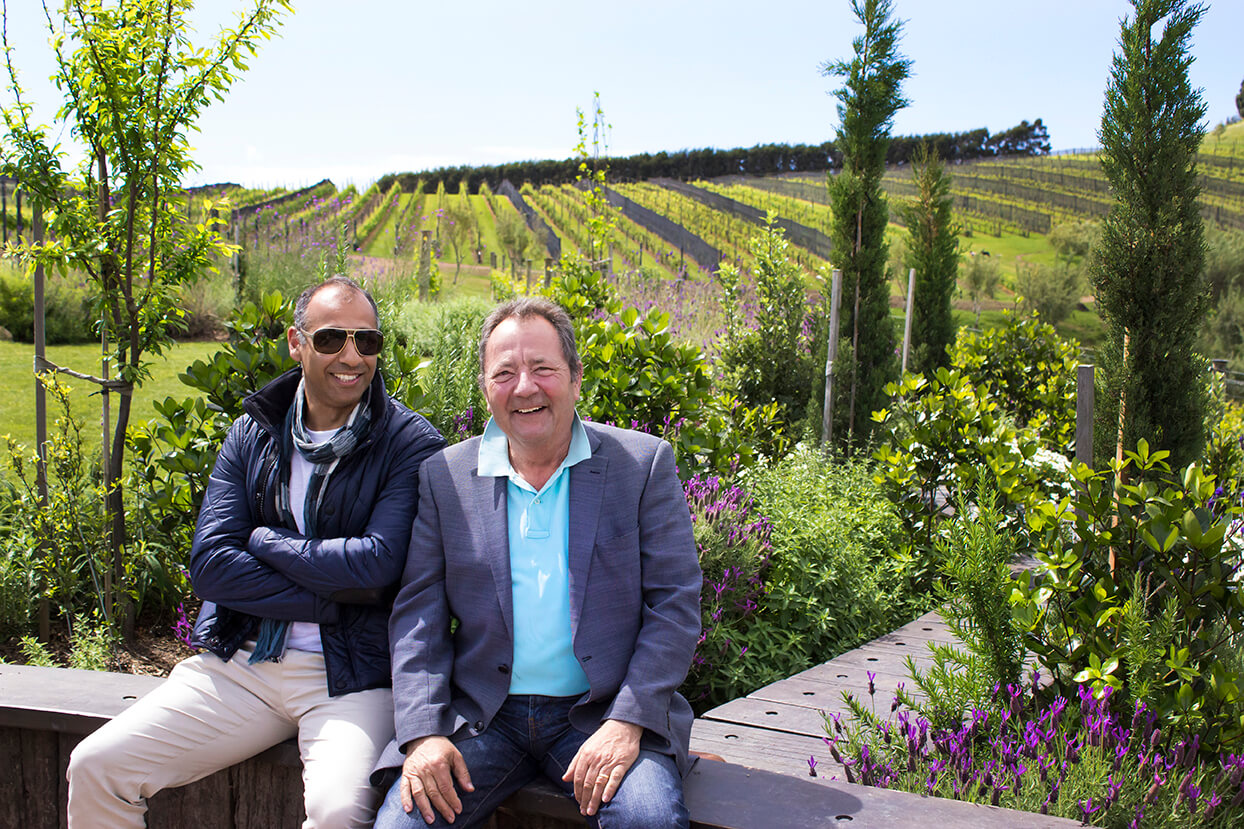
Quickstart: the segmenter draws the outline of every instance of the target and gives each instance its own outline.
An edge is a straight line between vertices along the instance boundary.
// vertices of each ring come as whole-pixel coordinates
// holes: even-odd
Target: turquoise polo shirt
[[[589,682],[573,652],[569,596],[569,468],[591,456],[586,432],[576,414],[567,457],[538,492],[513,469],[508,456],[508,438],[490,418],[482,437],[477,459],[480,477],[507,477],[508,534],[514,626],[514,650],[509,693],[554,696],[577,696],[589,690]]]

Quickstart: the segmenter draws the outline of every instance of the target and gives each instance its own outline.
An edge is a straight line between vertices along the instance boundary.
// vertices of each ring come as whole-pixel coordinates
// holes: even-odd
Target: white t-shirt
[[[307,460],[299,451],[295,450],[291,462],[289,491],[291,507],[299,533],[305,533],[305,502],[309,480],[314,469],[314,464]],[[317,623],[303,622],[291,622],[286,643],[287,648],[313,652],[323,652],[320,634],[320,627]],[[327,442],[339,430],[317,431],[307,429],[306,434],[313,445]]]

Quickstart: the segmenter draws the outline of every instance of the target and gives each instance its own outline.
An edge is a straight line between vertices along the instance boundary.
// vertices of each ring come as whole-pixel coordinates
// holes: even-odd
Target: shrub
[[[590,419],[651,432],[671,440],[683,479],[698,471],[728,476],[752,463],[758,451],[781,453],[789,440],[779,421],[777,405],[745,406],[729,395],[713,395],[708,362],[698,347],[676,340],[669,331],[669,315],[654,308],[642,314],[635,308],[623,309],[603,275],[574,260],[563,260],[561,273],[551,281],[548,296],[563,306],[574,321],[584,373],[580,412]]]
[[[67,623],[80,613],[91,613],[111,624],[106,605],[104,575],[111,563],[104,509],[104,487],[98,483],[94,464],[84,455],[80,422],[73,417],[68,405],[68,389],[52,375],[39,376],[62,413],[55,422],[45,446],[47,469],[47,499],[41,502],[34,469],[34,454],[8,439],[8,465],[13,472],[9,481],[7,510],[12,524],[20,531],[0,538],[4,559],[11,563],[25,560],[29,565],[33,586],[32,599],[45,598]]]
[[[702,632],[690,671],[682,690],[699,712],[743,695],[763,683],[764,665],[770,656],[734,642],[753,622],[764,591],[764,573],[769,562],[771,525],[757,512],[754,499],[738,486],[728,486],[717,476],[693,476],[684,487],[692,518],[698,554],[703,574],[701,597]]]
[[[45,282],[45,341],[50,345],[89,342],[96,339],[95,328],[97,318],[92,309],[92,303],[85,289],[69,277],[51,272]],[[34,286],[32,277],[17,269],[5,266],[0,268],[0,326],[8,330],[16,341],[31,343],[34,337]]]
[[[1078,343],[1060,338],[1053,326],[1032,315],[1005,310],[1001,324],[978,333],[962,328],[951,350],[951,363],[972,385],[989,387],[989,397],[1020,424],[1038,432],[1046,444],[1070,455],[1074,450]]]
[[[924,590],[936,576],[941,556],[939,551],[940,525],[953,511],[971,507],[962,498],[986,485],[997,496],[1002,523],[1019,537],[1024,537],[1023,510],[1059,484],[1058,467],[1065,459],[1042,451],[1036,432],[1013,424],[986,386],[973,385],[959,370],[939,369],[932,378],[910,374],[886,389],[893,397],[891,408],[875,413],[874,419],[885,426],[883,442],[875,452],[881,486],[895,506],[902,533],[904,557]]]
[[[1244,802],[1244,757],[1234,754],[1207,758],[1196,738],[1178,739],[1163,731],[1154,714],[1141,704],[1120,714],[1114,708],[1109,687],[1098,697],[1084,688],[1074,697],[1043,697],[1037,690],[1040,678],[1034,673],[1031,684],[997,688],[987,706],[976,708],[952,727],[940,728],[906,709],[897,695],[885,720],[877,718],[871,691],[868,705],[852,701],[856,720],[845,727],[837,718],[827,729],[831,755],[844,765],[849,782],[1059,816],[1116,829],[1239,826],[1239,808]]]
[[[1006,598],[1010,595],[1010,565],[1018,549],[1014,535],[1006,529],[986,476],[978,476],[983,488],[975,500],[975,506],[956,515],[939,541],[941,579],[933,583],[945,621],[959,644],[931,645],[932,666],[925,672],[919,671],[909,656],[907,666],[916,687],[921,691],[926,701],[917,704],[904,696],[906,702],[940,727],[958,727],[967,711],[987,709],[998,688],[1019,683],[1025,652],[1022,629],[1016,623]]]
[[[1241,552],[1228,530],[1241,513],[1237,495],[1215,501],[1215,482],[1193,463],[1176,478],[1170,474],[1165,451],[1151,452],[1144,441],[1112,472],[1094,472],[1079,464],[1074,471],[1074,495],[1058,504],[1037,504],[1029,519],[1041,535],[1040,570],[1018,583],[1012,598],[1016,615],[1025,630],[1025,645],[1051,675],[1056,689],[1068,696],[1081,684],[1099,693],[1106,687],[1115,688],[1118,704],[1129,706],[1143,702],[1161,721],[1163,728],[1198,736],[1207,750],[1234,749],[1244,743],[1244,712],[1239,689],[1240,677],[1226,656],[1239,645],[1244,627],[1244,601],[1239,578]]]
[[[902,540],[897,513],[873,478],[873,469],[858,461],[836,463],[818,450],[801,444],[782,460],[760,462],[742,478],[772,528],[770,564],[765,577],[766,591],[755,617],[746,630],[732,638],[735,645],[756,651],[766,664],[755,675],[756,684],[782,679],[878,636],[926,610],[931,596],[912,592],[909,569],[897,555]]]
[[[1017,292],[1023,299],[1023,307],[1027,310],[1038,314],[1043,320],[1054,326],[1064,320],[1075,309],[1083,289],[1084,279],[1080,268],[1063,262],[1057,265],[1036,264],[1020,268],[1017,274]]]
[[[726,321],[725,337],[720,347],[718,368],[723,387],[747,405],[755,406],[776,403],[787,433],[797,433],[805,417],[814,394],[817,376],[811,332],[824,327],[809,319],[809,303],[801,271],[788,255],[789,245],[781,228],[774,224],[777,215],[770,213],[766,224],[748,245],[754,259],[753,276],[755,283],[756,305],[753,326],[744,325],[740,305],[741,289],[739,272],[733,264],[725,262],[717,276],[723,287],[723,315]]]
[[[397,325],[409,336],[405,354],[419,363],[408,378],[410,382],[404,390],[394,384],[404,372],[395,372],[389,379],[392,392],[407,405],[422,412],[451,443],[482,433],[488,418],[488,410],[479,386],[478,343],[482,322],[493,307],[487,300],[465,299],[442,304],[415,302],[407,303]]]

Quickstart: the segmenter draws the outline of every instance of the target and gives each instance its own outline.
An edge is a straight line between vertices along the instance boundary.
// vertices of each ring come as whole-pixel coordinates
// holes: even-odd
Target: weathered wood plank
[[[246,827],[280,829],[298,829],[306,818],[300,764],[293,768],[266,762],[254,758],[229,769],[231,786],[236,795],[234,807],[234,825],[240,828]]]
[[[828,769],[828,775],[840,774],[841,770],[832,762],[827,744],[819,737],[773,731],[736,723],[697,719],[692,726],[691,746],[693,750],[718,754],[728,762],[790,776],[808,775],[808,757],[817,757],[819,774]]]
[[[816,709],[747,697],[733,700],[704,713],[701,718],[720,722],[741,724],[773,731],[817,737],[825,735],[823,711]]]
[[[192,826],[198,829],[240,829],[244,826],[260,827],[264,824],[236,824],[234,818],[234,792],[231,783],[230,770],[224,770],[182,787],[166,789],[149,798],[147,822],[149,829],[174,829]]]

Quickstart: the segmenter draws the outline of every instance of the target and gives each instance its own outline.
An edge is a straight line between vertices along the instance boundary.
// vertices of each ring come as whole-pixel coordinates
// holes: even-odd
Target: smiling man
[[[217,459],[201,509],[190,557],[191,582],[203,604],[193,641],[208,652],[181,662],[163,685],[79,744],[70,760],[68,822],[71,829],[144,826],[147,798],[161,789],[190,783],[296,735],[304,769],[306,828],[370,826],[377,800],[368,778],[376,759],[394,734],[387,619],[410,539],[422,461],[446,444],[429,422],[388,397],[377,365],[383,342],[373,299],[352,280],[337,276],[305,291],[296,302],[294,325],[286,333],[290,354],[300,364],[245,400],[246,413],[232,425]]]
[[[390,629],[393,654],[396,737],[377,766],[384,771],[401,767],[377,818],[376,829],[432,825],[479,826],[513,792],[541,774],[558,784],[595,826],[659,829],[688,826],[681,776],[689,769],[690,706],[676,691],[687,673],[699,633],[699,569],[688,510],[669,444],[649,435],[580,421],[575,411],[583,374],[570,319],[562,309],[544,299],[523,298],[497,308],[484,323],[480,346],[481,383],[492,417],[482,437],[458,444],[428,460],[421,476],[419,509]]]

